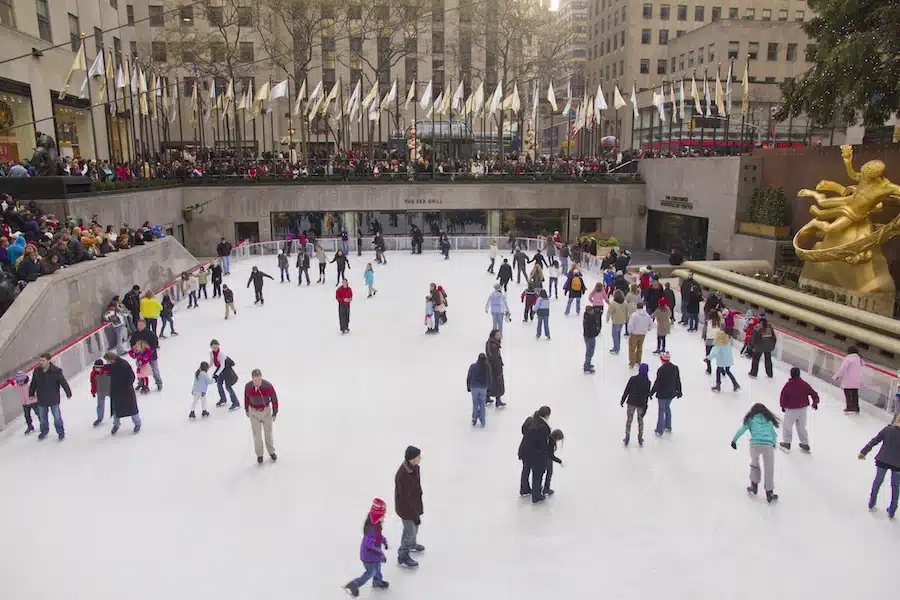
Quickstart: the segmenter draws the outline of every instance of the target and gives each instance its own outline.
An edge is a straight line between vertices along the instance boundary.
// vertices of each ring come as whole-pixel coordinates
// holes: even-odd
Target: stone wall
[[[169,237],[130,250],[112,254],[104,258],[82,263],[41,278],[27,285],[8,311],[0,319],[0,374],[6,375],[35,360],[42,352],[55,350],[100,324],[103,311],[113,295],[124,295],[135,283],[145,290],[158,290],[174,280],[178,274],[197,265],[197,261],[175,238]]]

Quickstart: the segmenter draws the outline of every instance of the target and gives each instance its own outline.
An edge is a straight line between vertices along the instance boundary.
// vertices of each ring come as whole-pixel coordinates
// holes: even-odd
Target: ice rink
[[[165,391],[138,397],[144,428],[135,436],[127,419],[117,437],[109,436],[109,421],[97,429],[87,374],[69,374],[75,396],[62,404],[67,440],[25,438],[18,423],[0,436],[0,513],[4,522],[0,544],[0,597],[5,600],[326,599],[346,597],[340,586],[362,572],[358,556],[362,524],[374,496],[388,501],[385,534],[392,545],[384,572],[390,591],[362,588],[361,597],[387,596],[395,600],[492,600],[609,598],[710,599],[855,599],[884,597],[895,589],[899,525],[886,519],[889,483],[884,484],[877,514],[865,509],[875,462],[857,460],[858,451],[888,420],[882,415],[843,416],[840,391],[812,380],[824,400],[810,415],[811,454],[776,452],[776,505],[746,495],[749,436],[733,451],[728,445],[749,405],[760,400],[776,411],[788,368],[778,363],[774,380],[747,378],[749,361],[735,357],[741,392],[714,394],[704,370],[702,340],[680,327],[668,339],[673,361],[681,370],[685,396],[673,403],[673,434],[655,438],[656,401],[650,401],[644,448],[622,446],[625,411],[618,403],[628,376],[626,353],[610,356],[610,328],[605,322],[595,355],[596,375],[584,375],[581,317],[565,316],[562,292],[550,311],[551,341],[535,340],[534,324],[521,324],[520,285],[508,288],[514,322],[506,324],[503,345],[508,408],[488,408],[487,428],[472,428],[464,376],[484,345],[492,322],[483,309],[494,279],[485,273],[487,255],[456,253],[446,262],[437,254],[388,253],[389,265],[376,267],[377,297],[366,300],[362,278],[369,252],[352,259],[349,275],[354,291],[350,336],[338,334],[334,265],[329,265],[327,285],[298,286],[280,283],[274,255],[235,265],[226,282],[235,289],[238,318],[225,322],[221,299],[202,300],[198,310],[180,304],[174,318],[181,337],[163,340],[159,355]],[[237,362],[239,395],[253,368],[259,368],[280,394],[280,412],[274,427],[279,462],[257,465],[244,412],[212,407],[210,419],[188,421],[193,372],[208,355],[212,337]],[[521,422],[543,403],[552,407],[551,426],[566,432],[553,482],[557,494],[539,506],[518,497],[518,448]],[[401,525],[393,510],[393,477],[409,444],[421,447],[425,512],[418,541],[427,547],[416,572],[395,566]],[[443,285],[449,294],[449,321],[438,336],[424,336],[424,300],[430,281]],[[266,306],[256,307],[246,279],[253,263],[277,279],[265,283]],[[653,375],[659,363],[649,335],[644,354]]]

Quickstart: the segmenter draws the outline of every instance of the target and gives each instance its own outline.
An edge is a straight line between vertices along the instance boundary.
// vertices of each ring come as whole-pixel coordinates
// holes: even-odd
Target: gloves
[[[818,403],[812,405],[813,410],[818,410]]]
[[[385,555],[383,553],[381,556],[381,563],[383,563],[383,564],[387,562],[387,559]]]
[[[419,517],[417,517],[417,518],[413,520],[415,524],[417,527],[420,526],[421,522],[421,518]]]
[[[620,403],[620,407],[624,407],[625,402],[623,399]]]
[[[865,458],[866,458],[864,454],[860,453],[858,456],[858,459],[861,460],[865,460]]]
[[[389,549],[388,543],[386,539],[385,539],[383,543],[384,545],[384,549],[387,550]]]
[[[737,450],[737,446],[735,441],[732,441],[731,444],[732,449]]]
[[[220,375],[214,375],[212,379],[214,380],[212,381],[218,382],[219,376]]]
[[[275,421],[277,417],[277,411],[274,411],[273,413],[272,420]]]
[[[467,387],[467,392],[471,393],[471,388],[469,387]]]
[[[92,395],[91,393],[92,397],[96,398],[96,393],[92,393]]]
[[[786,410],[784,407],[781,407],[781,409],[783,413],[787,411]]]

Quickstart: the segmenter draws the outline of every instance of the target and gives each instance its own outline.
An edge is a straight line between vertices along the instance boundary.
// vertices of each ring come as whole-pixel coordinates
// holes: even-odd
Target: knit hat
[[[760,311],[759,316],[760,319],[766,319],[767,317],[765,311]]]
[[[663,306],[668,307],[668,302],[665,298],[661,298],[658,302],[658,306]]]
[[[19,384],[23,384],[27,379],[27,377],[23,372],[19,371],[17,371],[14,376],[14,380]]]
[[[414,446],[408,446],[405,452],[405,460],[410,461],[421,455],[421,450]]]
[[[754,314],[752,309],[748,309],[746,312],[746,318],[751,318],[755,315]]]
[[[100,367],[104,366],[104,363],[102,359],[98,359],[94,361],[94,366],[98,366]]]
[[[639,374],[647,374],[649,371],[649,366],[645,363],[641,363],[639,366]]]
[[[668,351],[664,351],[666,352],[663,352],[659,355],[662,362],[666,363],[670,362],[670,355]]]
[[[495,284],[494,287],[495,291],[500,291],[502,286],[498,283],[499,284]]]
[[[370,509],[369,514],[369,518],[372,523],[377,523],[386,513],[386,504],[383,500],[379,498],[375,498]]]

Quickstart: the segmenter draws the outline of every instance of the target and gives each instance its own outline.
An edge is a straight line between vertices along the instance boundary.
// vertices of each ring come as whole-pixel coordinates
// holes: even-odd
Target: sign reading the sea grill
[[[693,210],[693,204],[689,202],[687,197],[680,197],[667,195],[661,202],[661,206],[686,210]]]
[[[425,204],[432,205],[439,205],[443,203],[442,199],[437,199],[431,198],[427,199],[419,198],[405,198],[405,204],[410,205],[421,205]]]

